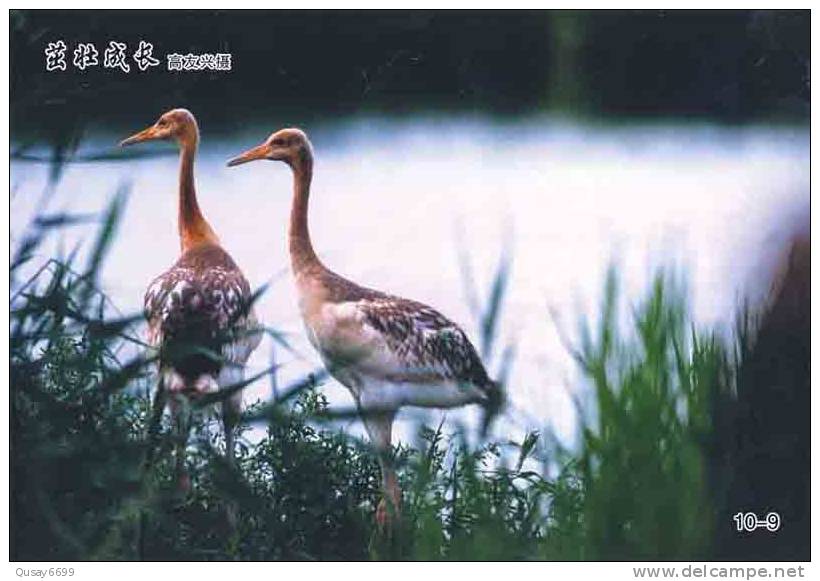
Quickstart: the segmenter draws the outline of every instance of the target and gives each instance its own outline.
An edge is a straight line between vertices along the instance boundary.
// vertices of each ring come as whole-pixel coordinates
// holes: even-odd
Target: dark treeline
[[[442,109],[510,114],[548,110],[599,116],[670,116],[703,117],[730,122],[765,119],[805,120],[809,111],[810,11],[146,11],[23,11],[11,13],[11,108],[15,136],[139,118],[151,118],[164,108],[185,104],[211,125],[230,130],[248,116],[277,114],[294,109],[325,117],[362,111],[405,112]],[[151,42],[162,64],[141,73],[134,66],[129,74],[99,66],[80,72],[71,65],[71,53],[79,42],[94,42],[101,55],[109,40],[125,42],[131,55],[141,39]],[[232,53],[233,71],[168,72],[164,56],[171,53]],[[61,39],[68,45],[68,71],[45,71],[45,45]]]

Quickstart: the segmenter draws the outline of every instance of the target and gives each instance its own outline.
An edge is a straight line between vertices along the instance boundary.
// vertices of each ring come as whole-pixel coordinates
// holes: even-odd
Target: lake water
[[[687,273],[693,314],[699,325],[730,324],[740,297],[759,302],[795,224],[809,219],[809,128],[725,127],[671,124],[608,126],[534,117],[516,121],[500,121],[477,117],[438,117],[395,119],[364,117],[305,128],[313,141],[316,159],[309,218],[315,247],[329,267],[357,282],[428,303],[461,324],[474,341],[478,341],[476,321],[469,308],[460,252],[469,256],[480,296],[485,298],[504,244],[514,260],[500,327],[500,344],[517,344],[509,392],[512,405],[495,430],[497,434],[519,434],[526,427],[551,429],[569,443],[577,426],[571,397],[579,375],[560,338],[552,310],[569,336],[574,337],[579,315],[596,315],[607,265],[618,264],[625,295],[634,301],[642,296],[656,267],[673,266]],[[263,321],[288,335],[296,354],[277,349],[281,386],[319,366],[319,360],[304,337],[289,272],[285,235],[291,197],[291,173],[284,164],[259,162],[234,168],[225,167],[226,159],[261,141],[279,126],[274,123],[212,142],[204,128],[196,172],[199,200],[204,213],[253,286],[272,284],[257,306]],[[176,226],[177,159],[170,149],[168,157],[68,165],[48,208],[52,211],[97,212],[105,207],[119,184],[129,183],[131,190],[119,235],[106,262],[101,282],[113,301],[125,313],[139,309],[147,283],[175,260],[179,251]],[[12,248],[33,213],[34,202],[46,184],[48,165],[17,161],[11,165],[11,214]],[[80,239],[92,240],[89,227],[73,227],[43,248],[44,255],[68,250]],[[118,135],[98,136],[85,142],[79,153],[104,151],[139,125]],[[266,339],[251,359],[251,369],[262,370],[269,364],[273,343]],[[353,402],[343,387],[331,382],[324,389],[333,405],[346,407]],[[246,401],[270,397],[270,383],[260,382],[247,390]],[[406,415],[397,432],[409,438],[411,426]],[[474,412],[450,412],[448,418],[473,417]],[[163,148],[162,144],[143,144],[142,148]]]

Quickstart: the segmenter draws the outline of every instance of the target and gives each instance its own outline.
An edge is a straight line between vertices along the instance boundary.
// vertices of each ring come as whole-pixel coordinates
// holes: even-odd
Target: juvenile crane
[[[313,170],[313,149],[305,133],[298,129],[288,128],[274,133],[265,142],[229,161],[230,166],[263,159],[283,161],[293,170],[293,199],[288,234],[290,258],[299,300],[299,306],[309,339],[320,355],[329,373],[351,391],[378,456],[382,473],[383,497],[375,514],[381,527],[390,527],[400,512],[401,494],[391,456],[391,431],[396,412],[403,406],[449,408],[477,402],[486,409],[485,426],[502,405],[500,385],[490,379],[475,349],[465,334],[457,325],[429,306],[360,286],[327,269],[314,252],[308,228],[308,201]]]
[[[180,488],[187,490],[190,485],[184,465],[186,447],[190,429],[190,401],[202,395],[242,381],[246,361],[262,339],[257,330],[256,317],[250,304],[251,294],[249,283],[229,254],[221,247],[219,239],[201,212],[196,197],[193,169],[199,138],[198,125],[193,115],[185,109],[174,109],[163,114],[155,124],[121,142],[121,147],[151,140],[175,139],[180,149],[178,220],[181,253],[174,265],[151,282],[144,297],[144,309],[148,324],[148,342],[159,350],[159,379],[155,404],[160,411],[168,398],[177,432],[176,465]],[[221,403],[228,463],[234,463],[234,431],[241,409],[241,392],[237,391]]]

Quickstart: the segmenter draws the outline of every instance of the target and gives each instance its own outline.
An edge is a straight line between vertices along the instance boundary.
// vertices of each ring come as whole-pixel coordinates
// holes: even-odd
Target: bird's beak
[[[156,126],[151,126],[120,142],[120,147],[124,147],[130,145],[141,142],[159,138],[158,131]]]
[[[267,143],[262,144],[250,149],[228,161],[227,166],[231,167],[252,161],[267,158],[271,149]]]

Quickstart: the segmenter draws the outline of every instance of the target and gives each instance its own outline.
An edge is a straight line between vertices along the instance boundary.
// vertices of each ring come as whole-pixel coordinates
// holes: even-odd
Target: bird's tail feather
[[[481,433],[481,437],[484,438],[488,432],[494,419],[498,416],[503,409],[506,401],[503,385],[499,382],[491,380],[485,387],[485,394],[486,398],[482,405],[484,408],[484,416],[482,422]]]
[[[178,393],[190,395],[201,395],[214,392],[219,390],[219,386],[217,380],[213,375],[206,373],[201,374],[194,378],[187,377],[171,369],[164,371],[164,385],[166,390],[171,393]]]

